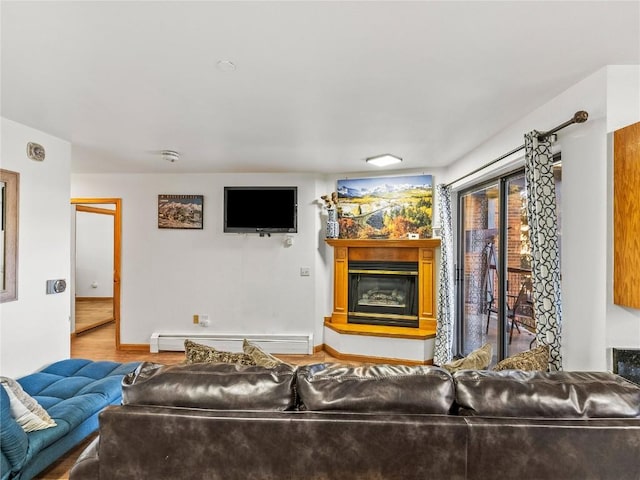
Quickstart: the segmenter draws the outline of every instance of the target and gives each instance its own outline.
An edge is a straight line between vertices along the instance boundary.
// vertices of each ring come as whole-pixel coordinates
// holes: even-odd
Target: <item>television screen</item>
[[[233,233],[267,233],[280,232],[293,233],[297,232],[297,186],[259,186],[255,187],[237,186],[226,186],[224,190],[224,232]]]

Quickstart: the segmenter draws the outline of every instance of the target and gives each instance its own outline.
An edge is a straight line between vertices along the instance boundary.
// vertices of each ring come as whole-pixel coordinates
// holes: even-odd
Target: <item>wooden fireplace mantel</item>
[[[388,248],[394,247],[399,248],[438,248],[440,245],[440,239],[418,239],[414,240],[398,239],[335,239],[330,238],[325,239],[326,243],[334,247],[364,247],[371,248],[373,247]]]
[[[334,282],[333,311],[328,325],[337,328],[345,328],[348,323],[348,261],[387,261],[418,262],[418,308],[419,332],[425,332],[434,333],[436,325],[435,276],[436,272],[436,249],[440,247],[440,239],[394,240],[359,239],[326,239],[326,243],[334,248]],[[390,330],[404,330],[408,333],[417,329],[408,327],[385,327]],[[362,330],[363,326],[359,325],[357,330]]]

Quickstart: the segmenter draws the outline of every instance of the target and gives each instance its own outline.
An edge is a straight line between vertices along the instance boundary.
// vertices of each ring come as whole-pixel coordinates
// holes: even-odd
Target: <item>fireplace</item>
[[[438,266],[436,253],[440,246],[440,239],[326,239],[327,244],[333,247],[333,309],[330,317],[325,317],[323,348],[336,358],[366,362],[373,358],[377,362],[408,364],[432,364],[435,345],[436,323],[436,273]]]
[[[626,349],[612,348],[613,360],[613,372],[627,379],[640,385],[640,349]]]
[[[360,324],[397,326],[418,328],[418,262],[391,262],[356,261],[348,263],[348,310],[347,323]]]
[[[343,332],[353,332],[357,334],[373,333],[382,335],[393,334],[410,338],[432,335],[436,324],[435,280],[436,258],[435,253],[440,244],[439,239],[397,240],[349,239],[327,239],[326,242],[334,248],[333,310],[327,324]]]

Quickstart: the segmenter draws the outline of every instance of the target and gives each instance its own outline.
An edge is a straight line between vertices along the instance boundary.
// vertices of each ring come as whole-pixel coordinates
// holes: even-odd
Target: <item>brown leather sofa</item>
[[[640,387],[616,375],[603,372],[458,371],[452,375],[439,367],[425,366],[372,365],[355,367],[337,364],[316,364],[294,368],[283,364],[272,369],[226,364],[158,365],[147,362],[123,380],[123,405],[109,407],[101,413],[99,436],[84,452],[71,470],[70,480],[93,479],[109,480],[128,479],[278,480],[487,479],[640,479]]]

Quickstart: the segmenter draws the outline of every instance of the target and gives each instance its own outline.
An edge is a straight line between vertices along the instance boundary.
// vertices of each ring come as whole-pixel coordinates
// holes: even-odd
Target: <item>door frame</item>
[[[465,214],[463,206],[463,197],[468,194],[495,185],[498,190],[498,208],[501,213],[506,204],[503,193],[505,184],[504,178],[517,174],[520,169],[518,168],[513,170],[468,186],[457,192],[456,205],[457,210],[456,257],[456,278],[456,304],[457,308],[455,322],[456,334],[456,354],[463,355],[465,319],[465,274],[467,270],[464,252],[465,247],[463,238]],[[498,361],[503,360],[506,349],[506,335],[501,327],[497,327],[496,345],[497,349],[494,353]],[[498,229],[500,242],[495,251],[498,268],[502,268],[506,256],[501,244],[504,237],[502,217],[500,219]],[[500,293],[498,297],[497,308],[497,316],[498,326],[505,314],[504,295]],[[504,275],[499,274],[498,279],[497,292],[504,292]]]
[[[103,213],[113,214],[114,223],[113,234],[114,232],[113,245],[113,315],[115,322],[115,340],[116,350],[120,350],[120,310],[121,288],[121,251],[122,247],[121,234],[122,225],[121,214],[122,201],[121,198],[71,198],[71,205],[94,204],[105,204],[114,205],[114,210],[106,210],[95,207],[88,207],[81,209],[86,212]]]

